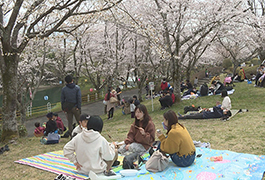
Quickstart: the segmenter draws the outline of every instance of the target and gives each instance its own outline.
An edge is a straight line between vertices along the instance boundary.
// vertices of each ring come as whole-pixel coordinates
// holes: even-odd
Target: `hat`
[[[114,88],[111,92],[114,93],[116,92]]]
[[[48,118],[52,118],[53,117],[53,113],[51,112],[50,112],[45,116]]]
[[[81,115],[80,116],[80,121],[87,120],[91,119],[89,118],[91,117],[87,114],[85,113]]]

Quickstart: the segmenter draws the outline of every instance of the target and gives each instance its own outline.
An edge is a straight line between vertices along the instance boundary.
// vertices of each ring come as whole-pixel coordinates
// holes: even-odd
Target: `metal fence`
[[[26,116],[29,117],[35,114],[44,114],[48,112],[51,112],[53,108],[54,108],[59,104],[61,106],[61,102],[53,103],[48,102],[47,104],[42,106],[34,107],[29,106],[27,107]],[[95,92],[91,92],[88,94],[84,95],[81,97],[83,106],[85,104],[86,104],[94,102],[100,100],[104,98],[104,94],[103,91],[99,93]],[[17,112],[16,115],[18,119],[20,116],[20,112]],[[0,123],[2,120],[2,114],[0,114]],[[61,109],[61,107],[58,108]]]

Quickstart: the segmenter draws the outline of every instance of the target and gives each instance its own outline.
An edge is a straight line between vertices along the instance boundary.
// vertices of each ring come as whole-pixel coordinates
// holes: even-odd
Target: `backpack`
[[[206,83],[205,83],[201,85],[200,88],[200,95],[203,96],[208,96],[209,91],[208,87]]]
[[[145,162],[144,161],[140,155],[138,153],[134,152],[130,154],[125,156],[123,160],[122,168],[125,169],[136,169],[141,162]]]

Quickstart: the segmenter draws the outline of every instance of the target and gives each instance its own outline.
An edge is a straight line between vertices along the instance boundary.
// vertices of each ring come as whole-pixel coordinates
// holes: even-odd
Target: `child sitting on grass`
[[[87,128],[87,123],[90,117],[88,114],[84,113],[85,114],[80,115],[79,125],[75,127],[73,131],[72,132],[72,137],[76,136],[77,134],[81,133],[83,128]]]
[[[40,126],[40,124],[41,123],[37,122],[36,121],[35,126],[36,127],[34,131],[34,136],[39,137],[45,136],[44,135],[45,128]]]
[[[115,149],[115,144],[108,143],[108,141],[100,134],[103,127],[103,123],[102,119],[98,116],[90,116],[87,120],[83,120],[87,123],[86,127],[88,128],[83,128],[81,133],[77,134],[74,138],[65,145],[63,149],[64,155],[66,157],[75,165],[78,172],[88,175],[91,170],[95,173],[103,173],[107,176],[116,175],[113,171],[109,170],[118,157],[117,149]]]

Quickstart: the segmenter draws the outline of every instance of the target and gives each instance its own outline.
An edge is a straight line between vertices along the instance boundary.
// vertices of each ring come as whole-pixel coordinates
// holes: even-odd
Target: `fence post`
[[[51,103],[49,101],[47,104],[47,112],[51,112]]]
[[[29,105],[27,108],[27,114],[28,118],[30,116],[32,116],[32,106]]]
[[[98,95],[99,94],[95,93],[95,100],[98,100]]]
[[[88,93],[87,98],[87,102],[91,101],[90,100],[90,97]]]

